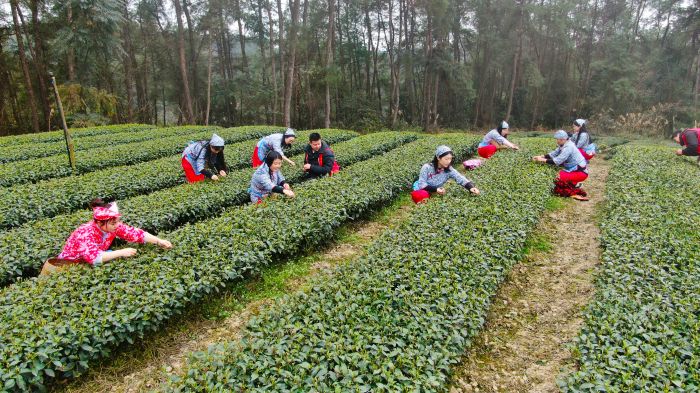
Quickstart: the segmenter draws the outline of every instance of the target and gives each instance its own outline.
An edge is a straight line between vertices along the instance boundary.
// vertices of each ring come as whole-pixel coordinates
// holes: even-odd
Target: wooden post
[[[57,87],[54,75],[51,71],[49,74],[51,80],[51,84],[53,88],[55,97],[61,120],[65,138],[67,151],[70,165],[74,172],[76,169],[75,164],[75,160],[74,147],[70,133],[67,126],[60,96]]]

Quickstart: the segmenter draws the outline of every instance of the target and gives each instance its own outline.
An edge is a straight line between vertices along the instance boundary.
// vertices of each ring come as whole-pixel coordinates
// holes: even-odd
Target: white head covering
[[[565,131],[563,130],[559,130],[554,134],[554,138],[559,139],[568,139],[569,137],[568,133]]]
[[[210,141],[210,146],[217,147],[224,147],[225,143],[223,138],[214,133]]]
[[[445,145],[441,145],[437,147],[435,155],[438,158],[448,153],[452,153],[452,149],[449,146]]]

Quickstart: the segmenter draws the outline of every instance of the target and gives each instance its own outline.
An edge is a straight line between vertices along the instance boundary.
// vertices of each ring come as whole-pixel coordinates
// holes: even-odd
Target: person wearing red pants
[[[414,202],[419,203],[431,197],[431,194],[436,192],[440,195],[444,195],[446,191],[443,186],[450,178],[454,179],[456,182],[472,193],[477,195],[481,192],[476,188],[472,182],[452,167],[452,162],[454,158],[454,154],[448,146],[442,145],[437,147],[435,155],[431,163],[427,163],[423,165],[418,179],[413,185],[413,191],[411,195]]]
[[[254,149],[251,159],[253,168],[257,168],[264,164],[265,158],[270,151],[275,151],[287,162],[294,167],[297,164],[293,161],[285,156],[284,150],[290,147],[295,142],[296,138],[295,130],[291,128],[287,128],[283,133],[276,133],[266,136],[259,140]]]
[[[484,137],[478,146],[477,153],[483,158],[487,159],[493,156],[500,147],[504,146],[519,151],[519,147],[506,139],[510,132],[508,123],[506,121],[502,121],[496,128],[489,131]]]
[[[202,181],[207,178],[217,181],[221,177],[226,177],[228,169],[225,162],[223,150],[224,148],[224,139],[214,133],[210,141],[205,140],[194,142],[188,145],[183,152],[181,162],[186,178],[189,183],[194,183]]]
[[[588,179],[587,161],[564,130],[559,130],[554,135],[557,141],[558,148],[543,156],[534,156],[533,160],[541,163],[552,164],[563,167],[555,181],[555,187],[553,191],[556,195],[567,197],[571,197],[578,200],[588,200],[586,192],[576,185]]]
[[[576,119],[573,123],[573,128],[574,132],[571,137],[571,139],[579,150],[585,159],[589,161],[595,156],[596,152],[596,145],[592,142],[592,138],[587,128],[587,121],[583,119]]]

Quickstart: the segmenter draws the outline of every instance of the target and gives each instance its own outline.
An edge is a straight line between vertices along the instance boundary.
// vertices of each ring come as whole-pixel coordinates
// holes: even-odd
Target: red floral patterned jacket
[[[103,232],[95,222],[91,221],[80,226],[71,234],[58,258],[62,259],[85,262],[94,265],[98,265],[102,263],[102,254],[109,249],[115,237],[134,243],[144,243],[144,231],[124,224],[119,224],[113,233]]]

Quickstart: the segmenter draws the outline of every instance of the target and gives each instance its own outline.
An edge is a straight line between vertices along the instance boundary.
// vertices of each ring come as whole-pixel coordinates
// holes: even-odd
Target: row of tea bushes
[[[584,316],[584,325],[572,350],[579,369],[560,379],[561,390],[567,392],[700,392],[700,229],[700,176],[695,163],[689,163],[673,155],[669,148],[629,145],[617,148],[607,186],[607,203],[602,224],[602,264],[595,281],[596,293]]]
[[[193,130],[189,127],[179,127],[157,128],[136,126],[134,127],[129,127],[129,131],[115,133],[76,137],[73,139],[75,151],[85,150],[128,143],[132,143],[173,136],[191,134]],[[29,146],[25,145],[16,146],[12,145],[8,146],[0,147],[0,163],[4,163],[51,156],[61,154],[64,156],[64,160],[67,161],[65,140],[55,142],[38,144]]]
[[[176,155],[127,166],[109,168],[80,175],[47,180],[32,184],[20,184],[0,189],[0,229],[18,226],[29,221],[71,212],[86,207],[92,199],[96,197],[119,199],[147,193],[181,184],[185,181],[181,163],[181,155]],[[225,157],[230,171],[250,166],[251,155],[255,144],[251,139],[275,131],[268,127],[239,127],[221,131],[222,136],[226,135],[231,141],[247,139],[241,142],[229,144],[225,149]],[[325,139],[332,143],[347,140],[357,135],[354,131],[343,130],[324,130]],[[295,154],[303,151],[305,143],[298,143],[289,148],[289,154]],[[299,139],[308,138],[310,131],[299,132]]]
[[[227,207],[242,204],[249,201],[248,189],[253,169],[247,169],[230,172],[228,176],[218,182],[205,182],[166,189],[120,201],[125,222],[154,233],[171,230],[187,222],[194,222],[218,215]],[[64,241],[76,227],[90,218],[90,212],[83,211],[72,214],[38,221],[0,234],[0,285],[7,285],[22,277],[29,277],[37,274],[44,260],[59,253]],[[333,145],[341,166],[347,166],[385,152],[417,138],[415,134],[389,132],[372,134],[356,138],[349,141]],[[294,167],[285,166],[284,171],[289,182],[299,182],[303,176],[301,165]],[[325,132],[329,140],[344,133]],[[290,157],[297,162],[303,162],[303,155]]]
[[[94,269],[81,266],[42,279],[23,281],[0,291],[0,311],[4,317],[0,322],[0,386],[7,390],[42,389],[49,378],[75,377],[88,367],[91,361],[108,355],[117,345],[132,341],[159,327],[186,306],[213,295],[229,281],[242,278],[246,272],[258,270],[275,259],[291,255],[303,248],[329,241],[339,226],[394,198],[416,178],[421,164],[431,159],[436,145],[447,142],[460,152],[475,147],[476,138],[459,135],[427,137],[370,160],[354,165],[334,176],[308,182],[297,188],[297,198],[289,200],[278,198],[262,204],[229,209],[220,217],[184,227],[166,235],[176,246],[171,250],[154,252]]]
[[[185,375],[174,378],[167,391],[251,391],[300,392],[304,391],[415,392],[448,391],[451,371],[482,326],[493,295],[513,264],[519,260],[527,236],[533,229],[550,195],[552,170],[529,161],[530,154],[543,151],[541,141],[525,140],[520,145],[524,151],[500,153],[479,170],[473,179],[483,194],[476,197],[453,185],[445,197],[434,197],[420,207],[397,229],[386,232],[369,246],[366,255],[341,267],[332,275],[311,284],[310,289],[285,298],[249,322],[242,341],[214,346],[207,352],[195,354]]]
[[[52,143],[64,141],[64,132],[61,130],[55,131],[8,136],[0,137],[0,149],[9,146],[13,146],[17,147],[30,144],[34,145],[37,144]],[[80,128],[70,130],[72,137],[88,137],[97,135],[114,134],[136,132],[148,129],[155,129],[156,127],[152,125],[138,124],[123,124],[117,125],[103,126]]]
[[[239,142],[263,136],[269,133],[271,127],[265,126],[254,126],[223,129],[216,127],[184,126],[193,132],[186,135],[173,136],[147,141],[111,146],[76,152],[76,168],[74,172],[69,165],[65,156],[53,156],[14,162],[3,164],[0,168],[0,186],[6,187],[11,185],[82,174],[116,166],[136,164],[153,160],[181,152],[191,140],[210,139],[212,133],[216,132],[229,143]]]

